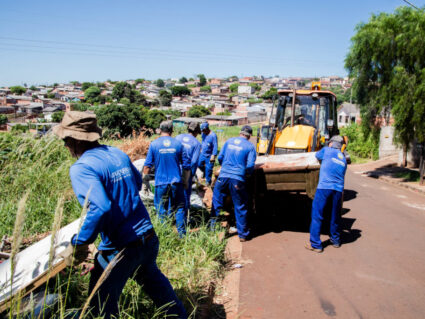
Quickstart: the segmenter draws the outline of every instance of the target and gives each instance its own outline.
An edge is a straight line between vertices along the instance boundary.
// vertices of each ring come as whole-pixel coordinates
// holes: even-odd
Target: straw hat
[[[70,111],[65,112],[64,116],[60,124],[52,128],[54,134],[56,134],[59,138],[64,139],[70,137],[79,140],[93,142],[101,138],[102,130],[97,126],[97,122],[95,114],[91,114],[86,112]]]

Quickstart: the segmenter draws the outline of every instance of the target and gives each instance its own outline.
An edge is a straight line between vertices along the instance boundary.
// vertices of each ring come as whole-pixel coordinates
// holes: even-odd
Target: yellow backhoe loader
[[[321,90],[320,82],[313,82],[311,89],[279,90],[276,102],[276,111],[272,110],[269,123],[260,127],[257,136],[257,151],[258,155],[254,177],[254,192],[256,201],[262,199],[267,191],[285,191],[306,192],[309,197],[313,198],[317,185],[320,166],[314,155],[334,134],[339,134],[336,115],[337,103],[335,94],[330,91]]]

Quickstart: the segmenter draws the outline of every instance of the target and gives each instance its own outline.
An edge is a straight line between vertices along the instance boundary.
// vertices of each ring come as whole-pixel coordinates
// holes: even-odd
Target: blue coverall
[[[240,238],[246,238],[250,235],[247,223],[248,204],[249,196],[246,187],[246,176],[253,173],[256,157],[256,151],[253,144],[243,137],[235,137],[229,139],[224,145],[218,157],[218,161],[222,165],[219,177],[214,187],[211,214],[213,226],[219,213],[223,206],[225,196],[230,192],[234,206],[237,230]]]
[[[344,186],[344,179],[347,167],[346,159],[344,155],[339,149],[329,147],[325,147],[316,153],[316,157],[321,163],[319,181],[312,206],[312,219],[310,227],[310,240],[312,248],[322,249],[322,243],[320,239],[320,234],[323,217],[323,213],[327,203],[331,200],[332,206],[330,229],[330,238],[333,245],[340,245],[340,215],[341,199]]]
[[[186,232],[186,220],[184,188],[182,182],[182,176],[181,169],[190,170],[191,166],[190,160],[187,155],[181,142],[169,136],[162,136],[151,143],[148,152],[144,165],[148,167],[155,167],[155,183],[154,206],[158,213],[161,220],[165,220],[166,216],[170,217],[175,211],[176,226],[180,236],[183,236]]]
[[[101,285],[91,303],[93,316],[102,315],[109,319],[111,315],[118,316],[118,299],[127,280],[134,274],[136,280],[144,289],[158,307],[171,302],[175,304],[168,309],[168,314],[176,314],[181,318],[188,317],[181,303],[177,298],[170,283],[157,267],[156,260],[159,245],[158,238],[152,234],[153,228],[147,211],[139,196],[142,180],[140,174],[132,164],[128,156],[117,148],[101,145],[86,151],[70,169],[70,176],[73,188],[79,202],[82,206],[88,193],[89,206],[86,217],[78,234],[73,237],[71,241],[72,245],[83,245],[93,243],[99,234],[102,240],[98,248],[99,252],[96,256],[94,269],[91,273],[89,288],[89,295],[109,262],[122,250],[121,258]]]
[[[175,138],[183,144],[184,150],[191,161],[191,173],[189,181],[189,187],[184,190],[185,194],[186,206],[186,213],[190,208],[190,199],[192,188],[192,184],[193,176],[195,175],[198,164],[199,157],[201,148],[201,143],[191,134],[188,133],[184,134],[180,134]]]
[[[200,169],[204,172],[207,184],[211,184],[212,180],[212,176],[214,164],[214,162],[211,162],[210,159],[212,155],[216,156],[218,151],[218,146],[217,135],[212,131],[207,135],[202,133],[202,139],[201,152],[198,165]]]

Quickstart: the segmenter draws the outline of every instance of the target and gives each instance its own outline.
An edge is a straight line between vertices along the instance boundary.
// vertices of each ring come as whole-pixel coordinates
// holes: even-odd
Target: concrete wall
[[[384,126],[382,127],[381,128],[380,135],[379,154],[379,158],[381,158],[393,155],[398,155],[400,151],[400,150],[397,146],[393,144],[394,128],[395,127],[389,126]]]

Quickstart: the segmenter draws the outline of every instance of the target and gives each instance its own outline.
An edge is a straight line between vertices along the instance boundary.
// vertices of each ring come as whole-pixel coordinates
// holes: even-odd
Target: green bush
[[[379,158],[379,130],[372,130],[369,135],[365,135],[360,125],[352,124],[348,126],[340,129],[340,134],[348,137],[349,141],[347,146],[347,150],[349,153],[361,158],[371,159],[375,160]]]

